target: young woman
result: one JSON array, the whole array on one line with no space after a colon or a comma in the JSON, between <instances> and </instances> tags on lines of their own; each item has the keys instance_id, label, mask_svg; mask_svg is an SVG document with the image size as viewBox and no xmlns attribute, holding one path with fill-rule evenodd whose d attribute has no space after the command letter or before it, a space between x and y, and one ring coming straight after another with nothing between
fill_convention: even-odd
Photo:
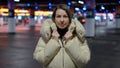
<instances>
[{"instance_id":1,"label":"young woman","mask_svg":"<svg viewBox=\"0 0 120 68\"><path fill-rule=\"evenodd\" d=\"M85 38L85 32L84 28L79 21L75 20L72 19L72 15L70 11L67 6L68 5L63 4L59 4L55 9L52 16L52 19L48 19L43 22L42 27L40 32L41 36L38 42L34 52L34 59L36 60L45 67L48 68L81 68L86 64L87 64L90 59L90 50L87 44L87 42Z\"/></svg>"}]
</instances>

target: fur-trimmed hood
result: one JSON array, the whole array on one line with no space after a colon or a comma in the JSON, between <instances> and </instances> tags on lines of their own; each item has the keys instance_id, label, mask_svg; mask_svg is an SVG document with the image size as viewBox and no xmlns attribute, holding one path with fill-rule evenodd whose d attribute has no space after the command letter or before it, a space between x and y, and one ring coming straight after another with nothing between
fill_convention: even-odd
<instances>
[{"instance_id":1,"label":"fur-trimmed hood","mask_svg":"<svg viewBox=\"0 0 120 68\"><path fill-rule=\"evenodd\" d=\"M46 42L50 39L51 35L51 31L56 30L57 30L57 28L55 24L52 20L53 19L47 19L43 22L42 27L40 31L40 33L43 38ZM83 36L84 38L85 32L84 28L81 23L77 20L72 19L72 22L71 22L69 27L68 28L69 31L73 32L75 29L75 31L80 39L82 40L80 41L84 41L84 40ZM83 39L81 39L82 37Z\"/></svg>"}]
</instances>

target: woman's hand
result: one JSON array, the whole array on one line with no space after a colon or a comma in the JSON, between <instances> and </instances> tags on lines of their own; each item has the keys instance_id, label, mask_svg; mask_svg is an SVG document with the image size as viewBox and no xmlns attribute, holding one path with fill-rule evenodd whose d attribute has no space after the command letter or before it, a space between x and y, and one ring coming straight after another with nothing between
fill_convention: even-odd
<instances>
[{"instance_id":1,"label":"woman's hand","mask_svg":"<svg viewBox=\"0 0 120 68\"><path fill-rule=\"evenodd\" d=\"M60 35L59 34L55 29L52 33L52 38L58 39Z\"/></svg>"},{"instance_id":2,"label":"woman's hand","mask_svg":"<svg viewBox=\"0 0 120 68\"><path fill-rule=\"evenodd\" d=\"M67 40L71 38L72 38L73 35L72 32L68 31L69 32L66 32L65 36L64 34L64 39Z\"/></svg>"}]
</instances>

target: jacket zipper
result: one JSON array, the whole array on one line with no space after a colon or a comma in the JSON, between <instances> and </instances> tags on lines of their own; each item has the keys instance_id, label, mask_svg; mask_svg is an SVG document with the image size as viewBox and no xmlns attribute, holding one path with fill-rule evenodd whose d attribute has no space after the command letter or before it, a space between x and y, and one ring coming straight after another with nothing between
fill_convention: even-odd
<instances>
[{"instance_id":1,"label":"jacket zipper","mask_svg":"<svg viewBox=\"0 0 120 68\"><path fill-rule=\"evenodd\" d=\"M62 62L63 67L61 68L64 68L64 42L61 38L59 41L62 49L62 58L63 58L62 60L63 64Z\"/></svg>"}]
</instances>

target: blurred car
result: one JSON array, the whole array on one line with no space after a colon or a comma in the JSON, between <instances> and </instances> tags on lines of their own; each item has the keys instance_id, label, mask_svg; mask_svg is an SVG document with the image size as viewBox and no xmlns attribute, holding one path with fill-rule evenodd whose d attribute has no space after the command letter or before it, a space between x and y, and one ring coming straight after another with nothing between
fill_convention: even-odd
<instances>
[{"instance_id":1,"label":"blurred car","mask_svg":"<svg viewBox=\"0 0 120 68\"><path fill-rule=\"evenodd\" d=\"M81 23L82 24L86 23L86 20L84 16L79 16L78 19Z\"/></svg>"}]
</instances>

